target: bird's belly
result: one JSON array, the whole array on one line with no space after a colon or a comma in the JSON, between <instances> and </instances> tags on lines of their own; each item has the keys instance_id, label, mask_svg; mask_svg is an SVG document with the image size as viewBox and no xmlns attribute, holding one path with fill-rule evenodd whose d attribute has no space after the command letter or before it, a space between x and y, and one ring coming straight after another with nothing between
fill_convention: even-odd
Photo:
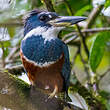
<instances>
[{"instance_id":1,"label":"bird's belly","mask_svg":"<svg viewBox=\"0 0 110 110\"><path fill-rule=\"evenodd\" d=\"M45 89L50 89L48 90L53 91L56 85L58 88L59 93L61 90L62 92L64 80L61 73L63 64L64 62L64 54L62 54L62 55L58 61L57 61L53 64L51 64L47 66L40 67L31 62L24 57L22 52L20 52L20 55L25 69L26 69L28 76L28 77L32 84L33 85L37 86L38 88Z\"/></svg>"}]
</instances>

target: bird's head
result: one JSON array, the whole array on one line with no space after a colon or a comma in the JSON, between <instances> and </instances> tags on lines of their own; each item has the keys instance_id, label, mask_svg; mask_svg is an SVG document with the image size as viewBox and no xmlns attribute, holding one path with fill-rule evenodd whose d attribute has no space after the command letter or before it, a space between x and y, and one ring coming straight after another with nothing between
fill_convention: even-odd
<instances>
[{"instance_id":1,"label":"bird's head","mask_svg":"<svg viewBox=\"0 0 110 110\"><path fill-rule=\"evenodd\" d=\"M55 36L64 28L67 26L75 24L86 19L86 17L74 16L60 16L58 15L54 12L43 11L35 9L36 10L31 11L27 17L26 18L24 24L24 36L29 32L34 29L36 29L36 32L40 34L41 33L45 32L49 32L49 34L55 34Z\"/></svg>"}]
</instances>

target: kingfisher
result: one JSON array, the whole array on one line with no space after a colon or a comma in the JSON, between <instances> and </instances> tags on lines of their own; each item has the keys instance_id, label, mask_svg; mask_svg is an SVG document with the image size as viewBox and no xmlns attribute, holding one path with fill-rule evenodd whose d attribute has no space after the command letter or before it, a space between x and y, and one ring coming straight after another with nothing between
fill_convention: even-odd
<instances>
[{"instance_id":1,"label":"kingfisher","mask_svg":"<svg viewBox=\"0 0 110 110\"><path fill-rule=\"evenodd\" d=\"M27 17L25 18L24 25L24 36L22 42L21 40L20 53L21 59L25 70L30 81L32 86L34 86L44 90L48 90L50 93L49 98L51 98L55 96L57 94L63 91L67 93L68 94L69 81L70 77L70 70L71 72L70 66L69 53L67 45L61 40L58 37L58 35L60 31L68 26L75 24L86 19L86 17L74 16L60 16L54 12L51 12L35 9L30 12L29 12Z\"/></svg>"}]
</instances>

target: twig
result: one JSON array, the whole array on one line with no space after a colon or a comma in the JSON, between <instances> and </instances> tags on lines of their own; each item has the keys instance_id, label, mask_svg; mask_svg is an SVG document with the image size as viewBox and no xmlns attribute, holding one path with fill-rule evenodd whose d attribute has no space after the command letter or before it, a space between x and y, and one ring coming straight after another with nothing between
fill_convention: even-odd
<instances>
[{"instance_id":1,"label":"twig","mask_svg":"<svg viewBox=\"0 0 110 110\"><path fill-rule=\"evenodd\" d=\"M6 22L8 23L0 23L0 27L13 27L11 26L15 27L19 26L17 27L22 26L23 26L23 23L19 22L8 22L10 23Z\"/></svg>"},{"instance_id":2,"label":"twig","mask_svg":"<svg viewBox=\"0 0 110 110\"><path fill-rule=\"evenodd\" d=\"M66 44L74 40L79 36L75 35L70 38L66 40L63 41L66 43Z\"/></svg>"},{"instance_id":3,"label":"twig","mask_svg":"<svg viewBox=\"0 0 110 110\"><path fill-rule=\"evenodd\" d=\"M71 15L73 15L74 14L72 9L70 5L67 0L63 0L67 8L68 13Z\"/></svg>"},{"instance_id":4,"label":"twig","mask_svg":"<svg viewBox=\"0 0 110 110\"><path fill-rule=\"evenodd\" d=\"M3 51L2 56L2 67L5 67L5 51L4 46L2 42L0 42L2 51Z\"/></svg>"},{"instance_id":5,"label":"twig","mask_svg":"<svg viewBox=\"0 0 110 110\"><path fill-rule=\"evenodd\" d=\"M55 12L53 5L51 0L40 0L43 1L46 6L47 10L53 12Z\"/></svg>"},{"instance_id":6,"label":"twig","mask_svg":"<svg viewBox=\"0 0 110 110\"><path fill-rule=\"evenodd\" d=\"M99 5L97 8L93 8L92 12L90 13L87 21L87 24L86 24L85 29L91 28L95 22L95 21L97 17L100 13L104 5ZM96 95L98 89L97 89L97 80L96 79L94 79L95 77L94 76L96 75L93 73L94 75L91 75L91 73L90 73L88 78L89 78L90 86L89 87L90 87L90 90ZM85 32L85 36L87 36L87 33ZM94 79L94 84L92 80ZM89 77L90 77L90 78ZM92 89L93 89L93 90Z\"/></svg>"},{"instance_id":7,"label":"twig","mask_svg":"<svg viewBox=\"0 0 110 110\"><path fill-rule=\"evenodd\" d=\"M75 60L77 56L80 52L80 45L77 45L77 49L78 48L72 60L72 67L74 67L75 61ZM74 69L70 70L73 71L73 70Z\"/></svg>"},{"instance_id":8,"label":"twig","mask_svg":"<svg viewBox=\"0 0 110 110\"><path fill-rule=\"evenodd\" d=\"M18 48L19 47L14 47L10 52L8 56L7 56L5 61L7 62L12 59L14 55Z\"/></svg>"},{"instance_id":9,"label":"twig","mask_svg":"<svg viewBox=\"0 0 110 110\"><path fill-rule=\"evenodd\" d=\"M89 34L94 33L106 31L110 31L110 27L103 27L101 28L95 28L89 29L85 29L80 32L85 33L91 33ZM79 34L77 33L79 32L75 31L73 32L72 32L68 34L67 34L63 37L63 41L64 40L69 37L73 35ZM85 36L83 37L87 37L89 36Z\"/></svg>"},{"instance_id":10,"label":"twig","mask_svg":"<svg viewBox=\"0 0 110 110\"><path fill-rule=\"evenodd\" d=\"M86 44L86 40L85 37L81 31L79 26L76 24L80 37L80 40L84 47L84 49L88 58L89 58L89 52L88 48Z\"/></svg>"},{"instance_id":11,"label":"twig","mask_svg":"<svg viewBox=\"0 0 110 110\"><path fill-rule=\"evenodd\" d=\"M39 2L38 4L39 1L37 0L31 0L31 8L33 9L37 7L38 7Z\"/></svg>"},{"instance_id":12,"label":"twig","mask_svg":"<svg viewBox=\"0 0 110 110\"><path fill-rule=\"evenodd\" d=\"M110 68L108 68L108 69L104 74L100 76L100 80L99 80L100 82L102 78L109 72L110 72Z\"/></svg>"},{"instance_id":13,"label":"twig","mask_svg":"<svg viewBox=\"0 0 110 110\"><path fill-rule=\"evenodd\" d=\"M86 27L84 28L86 29L91 28L95 21L97 17L101 11L103 7L103 5L99 5L97 8L93 8L93 9L88 18Z\"/></svg>"},{"instance_id":14,"label":"twig","mask_svg":"<svg viewBox=\"0 0 110 110\"><path fill-rule=\"evenodd\" d=\"M17 62L21 62L21 60L19 59L14 59L6 61L5 60L5 64L16 64Z\"/></svg>"},{"instance_id":15,"label":"twig","mask_svg":"<svg viewBox=\"0 0 110 110\"><path fill-rule=\"evenodd\" d=\"M2 64L4 68L6 64L5 61L5 55L6 57L5 53L5 49L4 44L1 40L0 42L2 51L3 51L2 58ZM7 29L5 28L3 28L2 38L5 38L7 33Z\"/></svg>"},{"instance_id":16,"label":"twig","mask_svg":"<svg viewBox=\"0 0 110 110\"><path fill-rule=\"evenodd\" d=\"M110 27L101 27L103 28L99 28L87 29L80 31L83 33L87 32L85 33L93 33L106 31L110 31Z\"/></svg>"}]
</instances>

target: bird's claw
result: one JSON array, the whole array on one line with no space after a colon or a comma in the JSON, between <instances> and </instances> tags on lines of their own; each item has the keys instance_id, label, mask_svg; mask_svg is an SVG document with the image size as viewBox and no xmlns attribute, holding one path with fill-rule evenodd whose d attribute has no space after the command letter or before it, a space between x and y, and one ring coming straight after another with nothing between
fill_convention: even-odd
<instances>
[{"instance_id":1,"label":"bird's claw","mask_svg":"<svg viewBox=\"0 0 110 110\"><path fill-rule=\"evenodd\" d=\"M48 98L48 99L52 99L55 95L54 91L53 93L51 93Z\"/></svg>"},{"instance_id":2,"label":"bird's claw","mask_svg":"<svg viewBox=\"0 0 110 110\"><path fill-rule=\"evenodd\" d=\"M52 99L56 94L58 92L58 88L55 84L55 86L54 90L45 101L46 101L47 103L48 99Z\"/></svg>"},{"instance_id":3,"label":"bird's claw","mask_svg":"<svg viewBox=\"0 0 110 110\"><path fill-rule=\"evenodd\" d=\"M45 101L46 102L50 99L51 99L56 95L53 93L51 93Z\"/></svg>"}]
</instances>

